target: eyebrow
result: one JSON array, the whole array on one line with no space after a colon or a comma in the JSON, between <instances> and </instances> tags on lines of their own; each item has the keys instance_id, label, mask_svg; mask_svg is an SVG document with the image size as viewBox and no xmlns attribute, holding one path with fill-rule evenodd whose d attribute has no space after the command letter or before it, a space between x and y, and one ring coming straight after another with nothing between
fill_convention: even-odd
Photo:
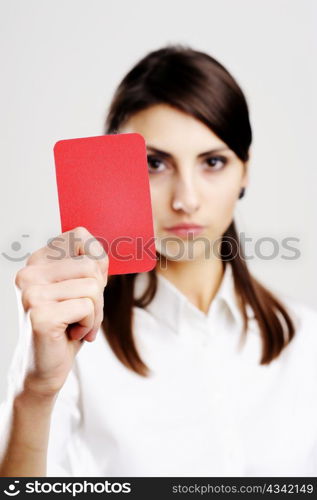
<instances>
[{"instance_id":1,"label":"eyebrow","mask_svg":"<svg viewBox=\"0 0 317 500\"><path fill-rule=\"evenodd\" d=\"M223 145L223 147L216 148L199 154L198 157L199 158L216 153L227 150L229 151L231 149ZM172 158L173 156L172 154L165 151L160 150L150 145L147 145L147 149L152 151L166 158Z\"/></svg>"}]
</instances>

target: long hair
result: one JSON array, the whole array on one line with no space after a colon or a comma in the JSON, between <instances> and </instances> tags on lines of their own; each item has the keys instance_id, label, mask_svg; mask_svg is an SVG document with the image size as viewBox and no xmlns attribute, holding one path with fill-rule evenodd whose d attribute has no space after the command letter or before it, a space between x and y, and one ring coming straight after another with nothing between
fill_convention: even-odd
<instances>
[{"instance_id":1,"label":"long hair","mask_svg":"<svg viewBox=\"0 0 317 500\"><path fill-rule=\"evenodd\" d=\"M252 135L246 99L240 87L225 67L209 55L181 44L168 45L145 56L128 72L119 85L114 95L108 111L105 126L105 134L117 133L121 125L133 114L155 104L165 103L189 114L205 124L236 153L243 162L247 161ZM268 364L280 354L282 350L291 340L295 333L294 323L284 305L249 272L236 229L234 219L222 236L220 255L224 265L232 265L235 292L240 300L243 322L243 335L247 332L248 324L247 305L251 306L260 331L262 344L262 356L259 364ZM102 326L110 346L117 357L126 367L143 376L149 375L149 368L140 357L133 338L133 307L145 307L154 297L157 287L157 278L155 268L149 272L149 284L142 297L134 298L134 284L137 273L121 275L109 276L107 285L104 290L104 317Z\"/></svg>"}]
</instances>

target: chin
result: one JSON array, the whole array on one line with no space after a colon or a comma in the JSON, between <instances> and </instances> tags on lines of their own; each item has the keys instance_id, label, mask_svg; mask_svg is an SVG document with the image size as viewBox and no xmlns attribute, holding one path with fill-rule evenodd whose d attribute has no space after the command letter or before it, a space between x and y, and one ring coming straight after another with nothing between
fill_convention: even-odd
<instances>
[{"instance_id":1,"label":"chin","mask_svg":"<svg viewBox=\"0 0 317 500\"><path fill-rule=\"evenodd\" d=\"M197 245L196 248L189 245L186 245L181 238L178 245L177 242L173 242L173 244L166 245L162 244L157 246L157 252L165 258L169 260L178 261L180 262L191 261L206 259L211 252L206 251L203 244Z\"/></svg>"}]
</instances>

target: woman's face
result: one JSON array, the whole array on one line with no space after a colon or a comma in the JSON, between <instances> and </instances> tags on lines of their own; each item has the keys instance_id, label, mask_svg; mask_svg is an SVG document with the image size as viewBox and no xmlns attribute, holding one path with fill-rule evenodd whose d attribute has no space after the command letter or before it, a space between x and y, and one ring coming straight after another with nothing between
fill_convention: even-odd
<instances>
[{"instance_id":1,"label":"woman's face","mask_svg":"<svg viewBox=\"0 0 317 500\"><path fill-rule=\"evenodd\" d=\"M235 206L241 187L247 184L247 167L227 145L199 120L177 109L165 104L157 104L134 114L120 128L119 133L139 133L144 137L147 147L149 173L156 248L160 254L171 260L185 260L206 258L206 252L215 252L223 234L231 223ZM167 229L180 224L194 224L203 226L201 231L184 233Z\"/></svg>"}]
</instances>

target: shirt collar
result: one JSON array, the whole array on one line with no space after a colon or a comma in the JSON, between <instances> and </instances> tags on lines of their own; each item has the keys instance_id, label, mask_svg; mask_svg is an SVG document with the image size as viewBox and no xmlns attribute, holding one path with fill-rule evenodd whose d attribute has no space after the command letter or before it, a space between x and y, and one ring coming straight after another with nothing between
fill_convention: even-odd
<instances>
[{"instance_id":1,"label":"shirt collar","mask_svg":"<svg viewBox=\"0 0 317 500\"><path fill-rule=\"evenodd\" d=\"M241 328L243 324L243 320L234 287L234 282L232 268L230 264L226 263L223 278L216 294L210 305L207 314L200 310L173 284L169 280L159 273L157 273L158 285L156 293L153 300L144 308L161 322L167 324L173 330L179 331L182 324L186 321L204 324L211 322L216 314L225 307L231 316L233 321ZM134 291L135 297L140 297L148 284L149 272L138 273L135 282L135 287ZM247 315L252 318L252 310L247 306Z\"/></svg>"}]
</instances>

